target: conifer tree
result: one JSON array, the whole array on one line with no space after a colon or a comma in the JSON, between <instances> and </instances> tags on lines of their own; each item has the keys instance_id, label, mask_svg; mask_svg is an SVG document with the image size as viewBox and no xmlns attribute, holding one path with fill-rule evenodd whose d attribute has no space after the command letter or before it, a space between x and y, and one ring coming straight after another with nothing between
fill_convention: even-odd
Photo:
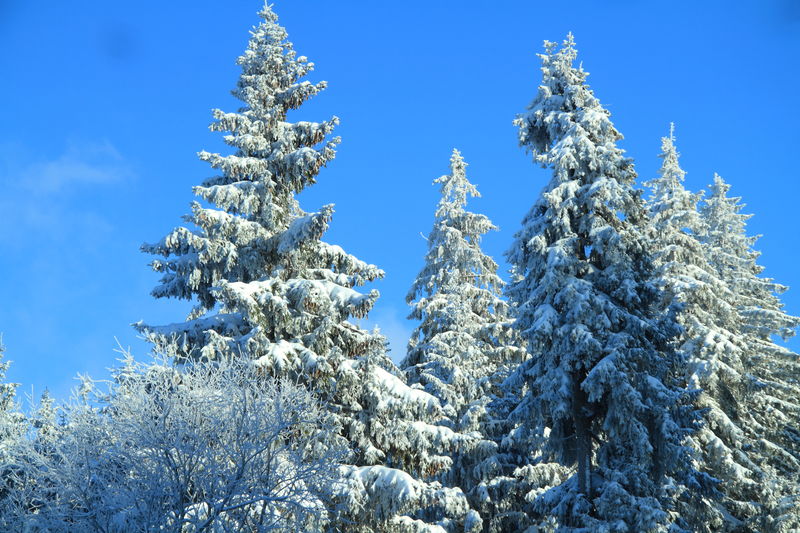
<instances>
[{"instance_id":1,"label":"conifer tree","mask_svg":"<svg viewBox=\"0 0 800 533\"><path fill-rule=\"evenodd\" d=\"M375 290L363 294L355 288L384 276L381 270L321 240L334 210L330 204L311 214L302 211L294 195L315 182L320 169L332 160L338 139L329 137L339 120L289 122L286 115L325 88L325 82L314 84L302 79L314 67L304 56L297 56L272 10L266 5L260 14L264 21L254 29L247 50L237 61L243 70L233 95L244 103L239 112L214 111L213 131L229 132L223 140L236 150L231 156L201 151L199 156L220 173L193 190L214 208L195 202L187 219L195 228L178 228L156 243L143 246L144 251L160 256L151 266L164 275L152 295L195 301L196 306L185 322L164 326L136 325L160 350L175 353L179 359L249 358L267 373L308 384L337 419L341 441L351 451L330 503L337 503L339 514L331 527L354 532L389 531L439 531L436 527L478 527L479 519L469 511L463 492L422 481L450 467L449 449L469 440L435 423L443 415L439 402L427 393L407 387L401 372L387 356L384 336L361 329L349 319L365 317L379 295ZM426 524L416 518L419 508L436 509L438 526Z\"/></svg>"},{"instance_id":2,"label":"conifer tree","mask_svg":"<svg viewBox=\"0 0 800 533\"><path fill-rule=\"evenodd\" d=\"M730 435L729 444L734 454L747 460L753 484L747 488L736 482L720 483L726 502L733 502L729 528L751 528L762 531L789 531L800 528L800 412L800 361L797 355L774 342L774 337L789 338L800 323L800 319L785 312L779 296L788 288L760 275L764 268L756 263L760 253L752 249L758 237L746 235L746 221L752 216L740 213L743 207L739 197L728 197L730 186L716 174L709 195L701 211L705 228L700 236L711 266L730 288L731 306L736 311L739 322L738 335L741 345L741 363L737 393L729 395L733 403L726 412L727 419L740 430ZM741 501L753 493L749 501Z\"/></svg>"},{"instance_id":3,"label":"conifer tree","mask_svg":"<svg viewBox=\"0 0 800 533\"><path fill-rule=\"evenodd\" d=\"M744 346L739 334L740 322L731 291L726 283L709 263L703 245L696 239L705 230L696 206L703 195L688 192L683 185L685 173L679 165L673 126L668 137L662 138L662 163L658 177L646 183L651 192L648 204L650 216L649 227L655 251L656 276L663 295L662 308L675 307L681 332L674 340L675 349L685 362L685 377L688 388L696 392L693 404L702 411L702 422L690 441L701 472L693 484L691 497L681 505L681 516L690 523L693 531L720 531L741 519L754 509L758 500L758 471L738 444L743 436L734 412L743 408L741 396ZM715 495L717 482L729 494L736 494L736 498L720 501Z\"/></svg>"},{"instance_id":4,"label":"conifer tree","mask_svg":"<svg viewBox=\"0 0 800 533\"><path fill-rule=\"evenodd\" d=\"M17 404L16 395L17 383L7 383L5 377L11 362L2 360L5 349L0 336L0 469L4 468L11 460L13 447L17 440L21 438L24 432L25 420Z\"/></svg>"},{"instance_id":5,"label":"conifer tree","mask_svg":"<svg viewBox=\"0 0 800 533\"><path fill-rule=\"evenodd\" d=\"M492 380L503 368L521 356L520 349L514 346L507 304L499 297L504 283L497 273L498 266L492 258L483 253L480 247L481 237L489 231L497 229L486 216L465 210L468 196L479 197L477 189L466 178L466 164L458 150L454 150L450 160L450 173L435 180L441 187L441 198L436 209L434 225L427 239L428 247L424 265L408 293L407 300L414 307L408 319L421 321L412 334L407 355L401 365L409 377L409 383L418 383L452 410L450 425L468 430L477 429L474 408L481 404L496 384Z\"/></svg>"},{"instance_id":6,"label":"conifer tree","mask_svg":"<svg viewBox=\"0 0 800 533\"><path fill-rule=\"evenodd\" d=\"M448 484L472 492L473 506L489 511L482 487L503 471L503 457L498 455L502 427L507 426L502 415L489 408L491 400L501 393L499 385L524 355L508 314L508 304L499 297L504 283L498 275L496 262L481 251L481 236L496 228L486 216L466 211L468 196L479 197L478 189L466 179L466 164L458 150L454 150L450 160L450 172L434 181L441 186L441 198L436 209L433 227L429 235L425 263L408 293L407 300L414 307L409 318L420 321L410 340L406 357L401 364L412 384L418 384L442 402L448 411L447 427L464 432L478 431L482 438L467 453L456 455L453 467L442 479Z\"/></svg>"},{"instance_id":7,"label":"conifer tree","mask_svg":"<svg viewBox=\"0 0 800 533\"><path fill-rule=\"evenodd\" d=\"M9 510L14 508L17 503L14 492L20 482L19 469L17 462L20 446L26 430L26 420L19 408L16 398L16 390L19 384L6 382L6 373L10 365L8 361L2 362L5 348L0 338L0 527L10 530L15 526L8 516L10 516Z\"/></svg>"},{"instance_id":8,"label":"conifer tree","mask_svg":"<svg viewBox=\"0 0 800 533\"><path fill-rule=\"evenodd\" d=\"M635 175L633 164L615 144L622 137L586 83L587 72L572 66L577 54L571 33L560 49L553 43L545 42L542 84L527 112L517 117L520 144L533 153L535 162L552 169L552 177L525 218L507 255L516 276L506 292L517 309L517 327L528 343L530 358L515 371L528 387L512 415L523 424L516 437L529 433L541 443L541 455L578 468L567 482L538 496L533 508L554 517L563 531L655 531L668 527L671 493L666 487L683 482L688 456L681 443L684 431L674 416L674 406L682 404L682 393L672 377L678 362L666 343L673 333L671 323L659 323L650 246L642 230L645 219L643 204L633 186Z\"/></svg>"}]
</instances>

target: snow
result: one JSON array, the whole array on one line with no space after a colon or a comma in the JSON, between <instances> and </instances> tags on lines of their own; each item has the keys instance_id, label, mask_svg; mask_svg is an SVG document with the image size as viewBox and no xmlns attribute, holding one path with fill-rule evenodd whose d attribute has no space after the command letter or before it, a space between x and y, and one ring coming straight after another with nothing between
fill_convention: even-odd
<instances>
[{"instance_id":1,"label":"snow","mask_svg":"<svg viewBox=\"0 0 800 533\"><path fill-rule=\"evenodd\" d=\"M213 111L212 131L221 133L229 153L197 153L217 173L192 189L197 198L181 226L142 248L161 277L151 295L191 301L194 309L183 321L164 325L134 324L165 358L144 366L127 357L104 392L87 377L70 403L57 406L47 394L28 416L19 411L15 384L3 383L9 363L0 363L0 529L45 531L162 529L261 530L261 515L282 531L352 531L359 533L468 533L587 531L800 531L800 357L775 342L792 336L800 321L783 309L784 285L764 276L740 197L729 197L730 186L716 174L707 195L686 190L673 125L661 142L661 166L642 203L632 162L616 144L623 138L588 85L571 33L561 45L545 42L541 83L531 105L515 119L520 144L551 177L533 202L506 255L512 269L508 285L498 276L498 263L480 249L483 236L497 229L487 216L467 211L468 199L481 196L468 178L462 153L453 149L448 173L433 180L440 190L423 264L406 297L415 325L401 369L388 357L385 337L357 325L374 307L379 292L359 288L384 276L384 271L323 240L334 215L332 204L305 213L297 198L336 156L338 119L290 121L290 114L328 85L303 79L315 66L297 53L268 4L238 63L242 70L233 95L241 101L239 112Z\"/></svg>"},{"instance_id":2,"label":"snow","mask_svg":"<svg viewBox=\"0 0 800 533\"><path fill-rule=\"evenodd\" d=\"M502 443L524 446L528 457L544 461L551 457L578 471L569 482L548 490L534 490L530 507L517 504L519 511L529 517L526 526L549 527L548 520L592 530L620 528L641 531L668 527L670 520L661 509L674 505L666 493L662 501L654 499L660 480L643 474L657 464L669 476L684 476L688 463L677 428L680 422L672 418L673 405L682 401L680 388L671 381L670 371L679 361L668 348L653 341L668 336L655 304L648 236L634 221L646 219L633 189L635 174L631 162L615 144L621 137L610 121L609 115L585 83L587 72L573 66L577 54L570 34L561 47L547 42L542 57L543 81L528 111L518 116L519 141L540 165L553 169L551 179L530 210L507 253L515 278L506 289L512 306L518 309L516 327L527 342L532 357L521 364L507 384L525 387L510 412L518 425ZM652 413L657 412L662 421L653 428ZM652 443L667 452L655 457Z\"/></svg>"},{"instance_id":3,"label":"snow","mask_svg":"<svg viewBox=\"0 0 800 533\"><path fill-rule=\"evenodd\" d=\"M313 70L313 64L297 55L272 10L266 5L261 13L263 22L253 30L246 52L237 60L243 71L233 93L243 104L236 114L215 109L211 131L221 132L233 153L226 155L201 150L197 155L219 173L193 189L210 207L195 202L186 220L193 228L178 228L156 244L143 246L144 251L162 256L151 264L163 276L152 294L159 298L177 298L194 301L195 309L186 322L165 326L137 325L158 351L173 355L178 361L248 359L262 373L291 380L311 389L328 408L336 425L335 436L347 449L345 464L358 469L381 463L393 464L394 481L414 479L414 491L440 491L423 473L443 470L458 439L436 427L444 412L437 398L422 390L410 387L387 355L385 337L356 326L352 320L366 317L379 295L376 290L361 292L353 288L383 277L384 271L347 253L342 247L322 241L334 212L330 204L313 213L303 212L295 195L314 183L323 167L333 160L339 139L331 136L339 120L291 122L288 114L326 88L326 83L301 79ZM346 501L361 500L334 517L331 528L342 530L353 520L381 532L401 518L390 505L380 518L365 514L383 495L369 491L340 495ZM402 513L413 524L426 524L434 532L438 523L461 524L470 516L467 504L450 507L446 503L402 493L412 499Z\"/></svg>"}]
</instances>

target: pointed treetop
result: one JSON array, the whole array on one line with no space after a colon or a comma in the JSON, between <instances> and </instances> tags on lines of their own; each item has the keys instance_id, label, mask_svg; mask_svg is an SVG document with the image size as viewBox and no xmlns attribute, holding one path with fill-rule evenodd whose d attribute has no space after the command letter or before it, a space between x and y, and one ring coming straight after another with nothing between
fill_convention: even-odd
<instances>
[{"instance_id":1,"label":"pointed treetop","mask_svg":"<svg viewBox=\"0 0 800 533\"><path fill-rule=\"evenodd\" d=\"M746 230L747 221L754 215L740 212L747 205L741 202L741 197L727 196L731 186L721 177L715 173L713 183L708 186L711 193L700 210L706 227L701 240L708 246L712 264L722 261L724 263L731 260L738 264L737 256L753 263L761 253L751 249L761 235L748 236ZM759 272L764 268L758 267ZM730 250L736 250L735 254Z\"/></svg>"},{"instance_id":2,"label":"pointed treetop","mask_svg":"<svg viewBox=\"0 0 800 533\"><path fill-rule=\"evenodd\" d=\"M680 155L675 145L674 123L670 123L670 130L669 137L662 137L662 152L659 156L663 161L660 172L666 182L666 185L671 189L676 189L684 180L686 172L682 170L679 164L679 159Z\"/></svg>"},{"instance_id":3,"label":"pointed treetop","mask_svg":"<svg viewBox=\"0 0 800 533\"><path fill-rule=\"evenodd\" d=\"M546 81L553 71L557 71L564 68L568 69L572 67L572 63L577 57L577 51L573 34L570 31L562 42L561 50L558 49L558 43L554 41L544 40L543 42L544 52L536 54L542 61L541 71L545 74L543 81ZM576 71L583 72L582 63Z\"/></svg>"},{"instance_id":4,"label":"pointed treetop","mask_svg":"<svg viewBox=\"0 0 800 533\"><path fill-rule=\"evenodd\" d=\"M545 54L538 54L540 58L548 55L561 54L569 57L574 60L577 56L576 44L573 33L569 32L566 37L561 43L561 50L557 53L558 43L555 41L544 40Z\"/></svg>"},{"instance_id":5,"label":"pointed treetop","mask_svg":"<svg viewBox=\"0 0 800 533\"><path fill-rule=\"evenodd\" d=\"M437 183L441 184L441 198L439 204L440 208L446 204L458 208L463 208L467 202L467 196L476 197L480 197L480 194L475 186L466 179L466 168L468 165L464 160L459 150L454 149L450 159L450 173L435 179L433 183Z\"/></svg>"},{"instance_id":6,"label":"pointed treetop","mask_svg":"<svg viewBox=\"0 0 800 533\"><path fill-rule=\"evenodd\" d=\"M436 207L434 226L426 239L428 243L428 252L426 256L426 264L407 295L407 302L411 303L422 295L433 295L443 287L453 288L464 284L494 290L502 286L502 281L496 274L497 266L493 260L481 252L479 244L482 236L488 232L499 229L484 215L470 212L465 209L469 197L480 197L478 190L466 177L466 163L458 150L454 149L450 159L450 173L435 179L433 184L440 184L441 197Z\"/></svg>"},{"instance_id":7,"label":"pointed treetop","mask_svg":"<svg viewBox=\"0 0 800 533\"><path fill-rule=\"evenodd\" d=\"M693 193L684 188L685 171L680 167L679 160L680 155L675 145L674 123L670 123L669 136L661 138L661 152L658 156L663 160L658 172L658 176L644 183L650 190L648 205L651 226L657 232L656 241L662 243L657 246L660 253L674 248L666 244L676 239L681 242L680 248L693 248L694 244L678 234L701 232L701 223L697 210L697 204L702 198L703 192Z\"/></svg>"},{"instance_id":8,"label":"pointed treetop","mask_svg":"<svg viewBox=\"0 0 800 533\"><path fill-rule=\"evenodd\" d=\"M593 170L583 165L571 155L576 149L587 155L586 160L601 156L606 143L621 140L622 136L610 121L610 113L600 103L586 81L589 74L581 67L574 66L577 55L574 40L570 33L560 48L553 42L545 42L545 52L539 55L542 62L542 80L538 88L538 94L525 112L518 115L514 123L519 129L519 144L534 155L534 160L546 167L554 164L553 187L562 182L571 181L575 176L593 174ZM616 178L626 183L632 183L636 176L632 163L626 159L623 165L625 171ZM614 150L622 154L621 150L615 146Z\"/></svg>"},{"instance_id":9,"label":"pointed treetop","mask_svg":"<svg viewBox=\"0 0 800 533\"><path fill-rule=\"evenodd\" d=\"M741 213L741 211L747 204L741 202L742 197L738 196L728 196L731 185L724 180L719 174L715 173L713 183L708 186L711 193L706 201L706 205L705 209L709 217L715 219L719 223L721 214L728 219L728 213L735 214L743 229L745 221L750 219L754 215ZM755 236L755 240L760 236Z\"/></svg>"},{"instance_id":10,"label":"pointed treetop","mask_svg":"<svg viewBox=\"0 0 800 533\"><path fill-rule=\"evenodd\" d=\"M273 5L266 0L262 8L258 13L261 18L268 22L277 23L278 17L276 13L272 9Z\"/></svg>"},{"instance_id":11,"label":"pointed treetop","mask_svg":"<svg viewBox=\"0 0 800 533\"><path fill-rule=\"evenodd\" d=\"M729 192L731 186L718 174L714 173L713 183L708 186L711 191L711 197L718 197L722 198L727 196L728 190ZM738 197L736 198L731 198L731 200L739 201L742 198Z\"/></svg>"},{"instance_id":12,"label":"pointed treetop","mask_svg":"<svg viewBox=\"0 0 800 533\"><path fill-rule=\"evenodd\" d=\"M314 84L298 81L314 69L314 64L304 56L297 56L292 43L288 39L288 33L278 22L278 17L266 3L258 15L264 20L251 30L251 36L246 51L236 60L242 69L242 74L232 95L246 103L249 110L257 111L260 117L269 119L273 124L285 120L287 110L296 108L328 85L324 81Z\"/></svg>"}]
</instances>

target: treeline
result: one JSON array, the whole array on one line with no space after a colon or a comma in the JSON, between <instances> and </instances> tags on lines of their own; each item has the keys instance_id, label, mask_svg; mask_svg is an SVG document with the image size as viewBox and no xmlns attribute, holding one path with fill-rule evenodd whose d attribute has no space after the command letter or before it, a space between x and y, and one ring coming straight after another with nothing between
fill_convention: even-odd
<instances>
[{"instance_id":1,"label":"treeline","mask_svg":"<svg viewBox=\"0 0 800 533\"><path fill-rule=\"evenodd\" d=\"M144 247L161 279L152 296L193 301L190 316L171 325L134 325L153 344L154 360L142 364L126 354L107 385L85 379L70 402L58 406L46 395L29 415L21 414L13 384L0 384L0 529L5 531L188 532L210 531L483 532L790 532L800 528L800 359L775 339L792 337L800 319L784 312L780 296L787 288L763 276L740 199L729 195L729 185L716 175L707 195L686 190L673 128L663 140L660 172L640 191L632 160L616 145L622 137L587 84L571 34L562 44L544 43L541 84L530 106L515 119L520 145L551 175L505 253L512 272L507 285L497 273L498 263L480 250L481 237L496 228L487 216L467 211L468 198L478 196L459 151L452 152L450 172L434 181L442 188L423 266L407 297L417 325L399 367L387 355L387 339L350 321L367 316L379 295L359 288L384 276L383 271L322 240L334 213L331 205L305 213L296 198L335 156L337 120L289 122L288 114L327 86L304 80L314 65L294 50L271 8L266 5L239 64L243 70L233 93L243 104L237 112L214 111L213 131L223 132L231 154L199 153L218 173L197 186L187 225Z\"/></svg>"}]
</instances>

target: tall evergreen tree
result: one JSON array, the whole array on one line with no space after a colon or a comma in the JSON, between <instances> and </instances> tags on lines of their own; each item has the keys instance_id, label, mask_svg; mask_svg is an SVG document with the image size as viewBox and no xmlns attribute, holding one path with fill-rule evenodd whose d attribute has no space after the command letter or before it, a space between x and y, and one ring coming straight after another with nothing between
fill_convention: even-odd
<instances>
[{"instance_id":1,"label":"tall evergreen tree","mask_svg":"<svg viewBox=\"0 0 800 533\"><path fill-rule=\"evenodd\" d=\"M378 298L377 291L361 294L355 288L383 276L383 271L321 240L334 210L329 204L313 214L302 211L294 195L315 182L319 170L333 159L338 138L328 138L338 121L335 117L325 122L287 122L287 113L324 89L326 84L300 81L314 67L304 56L297 56L275 14L266 5L260 14L264 21L254 29L247 50L237 61L243 70L233 95L244 103L237 113L214 112L213 131L226 131L225 142L236 150L231 156L202 151L198 156L220 172L193 190L214 208L195 202L187 219L195 228L178 228L156 243L143 246L144 251L161 256L151 266L164 275L152 295L192 300L197 304L185 322L166 326L136 325L159 349L176 353L179 359L242 357L252 359L263 371L302 382L318 394L336 418L342 442L351 451L332 500L339 504L339 517L331 527L349 531L441 531L414 518L420 508L439 509L437 520L448 528L465 520L470 529L480 522L468 509L464 493L421 481L449 468L448 448L464 444L468 439L434 423L443 415L438 401L428 394L408 387L385 351L385 337L354 325L349 319L364 317Z\"/></svg>"},{"instance_id":2,"label":"tall evergreen tree","mask_svg":"<svg viewBox=\"0 0 800 533\"><path fill-rule=\"evenodd\" d=\"M427 239L428 247L424 265L408 293L407 300L414 307L408 319L421 321L412 334L406 357L401 364L412 383L418 383L452 410L450 426L471 430L477 429L475 408L485 403L504 367L521 357L521 350L514 345L507 304L499 297L504 283L497 273L498 266L492 258L483 253L480 247L481 237L489 231L497 229L486 216L465 210L468 196L480 196L475 186L466 179L466 164L458 150L454 150L450 160L450 173L435 180L441 187L441 198L436 209L434 225Z\"/></svg>"},{"instance_id":3,"label":"tall evergreen tree","mask_svg":"<svg viewBox=\"0 0 800 533\"><path fill-rule=\"evenodd\" d=\"M19 408L16 398L16 390L19 384L6 382L6 373L10 365L8 361L2 361L5 348L0 337L0 527L10 530L16 525L9 520L10 512L17 504L14 492L22 478L19 474L19 467L17 460L20 450L20 446L26 431L26 420Z\"/></svg>"},{"instance_id":4,"label":"tall evergreen tree","mask_svg":"<svg viewBox=\"0 0 800 533\"><path fill-rule=\"evenodd\" d=\"M466 179L466 164L458 150L454 150L450 160L450 172L434 181L441 186L441 198L436 209L433 227L429 235L425 263L407 295L407 301L414 306L409 318L421 321L412 334L406 358L401 364L412 384L418 384L442 402L448 411L447 425L455 430L467 432L478 431L482 439L467 452L455 455L453 468L443 476L444 483L472 492L473 506L492 514L481 487L503 472L503 457L498 454L500 429L508 425L489 403L500 393L499 385L525 354L511 325L507 303L499 297L504 283L498 275L496 262L481 251L481 236L496 228L486 216L466 211L467 198L480 196L475 186Z\"/></svg>"},{"instance_id":5,"label":"tall evergreen tree","mask_svg":"<svg viewBox=\"0 0 800 533\"><path fill-rule=\"evenodd\" d=\"M728 197L730 186L717 175L710 187L711 193L701 211L705 228L700 236L711 266L730 288L732 307L736 310L739 321L738 336L742 345L740 377L737 400L726 415L741 431L731 435L731 445L739 456L746 457L753 471L757 500L748 505L736 507L734 516L742 525L733 522L733 527L752 528L762 531L791 531L800 527L800 407L800 360L796 354L774 342L775 337L790 338L800 323L800 319L785 312L779 296L788 288L760 275L764 268L756 263L760 253L752 249L758 237L746 235L746 221L752 216L740 213L743 207L739 197ZM723 483L721 488L727 499L740 501L739 484Z\"/></svg>"},{"instance_id":6,"label":"tall evergreen tree","mask_svg":"<svg viewBox=\"0 0 800 533\"><path fill-rule=\"evenodd\" d=\"M696 238L705 230L696 206L703 195L688 192L683 185L685 173L679 164L672 126L669 137L662 138L662 163L658 177L646 183L651 191L648 204L657 278L664 298L662 304L665 309L674 306L682 331L674 341L676 350L685 362L685 377L688 388L697 392L693 402L702 412L702 423L690 441L702 474L695 480L690 501L683 502L681 513L695 531L721 531L752 513L758 502L758 471L737 444L741 439L741 429L733 414L743 407L741 395L744 345L739 335L740 322L731 291L708 261L703 245ZM716 498L715 480L734 498Z\"/></svg>"},{"instance_id":7,"label":"tall evergreen tree","mask_svg":"<svg viewBox=\"0 0 800 533\"><path fill-rule=\"evenodd\" d=\"M644 205L632 185L636 176L632 163L615 144L622 137L585 81L587 72L573 66L576 51L571 33L561 48L546 41L542 62L543 81L527 112L517 117L520 144L533 153L535 162L552 169L552 177L524 220L507 255L517 279L508 286L509 299L517 308L517 327L528 343L531 358L516 371L528 388L513 414L542 445L542 457L577 466L575 475L557 488L540 495L534 505L540 512L552 514L563 531L652 531L664 529L669 523L670 485L682 482L687 455L681 444L683 431L673 415L675 405L682 403L682 393L672 377L678 361L666 344L672 333L670 323L660 324L655 317L658 309L649 242L641 230L645 220Z\"/></svg>"},{"instance_id":8,"label":"tall evergreen tree","mask_svg":"<svg viewBox=\"0 0 800 533\"><path fill-rule=\"evenodd\" d=\"M6 382L6 373L10 365L8 361L2 361L5 349L0 336L0 471L7 467L13 456L12 450L16 442L23 436L25 429L25 419L20 410L16 398L16 390L19 384ZM0 492L3 486L0 485Z\"/></svg>"}]
</instances>

